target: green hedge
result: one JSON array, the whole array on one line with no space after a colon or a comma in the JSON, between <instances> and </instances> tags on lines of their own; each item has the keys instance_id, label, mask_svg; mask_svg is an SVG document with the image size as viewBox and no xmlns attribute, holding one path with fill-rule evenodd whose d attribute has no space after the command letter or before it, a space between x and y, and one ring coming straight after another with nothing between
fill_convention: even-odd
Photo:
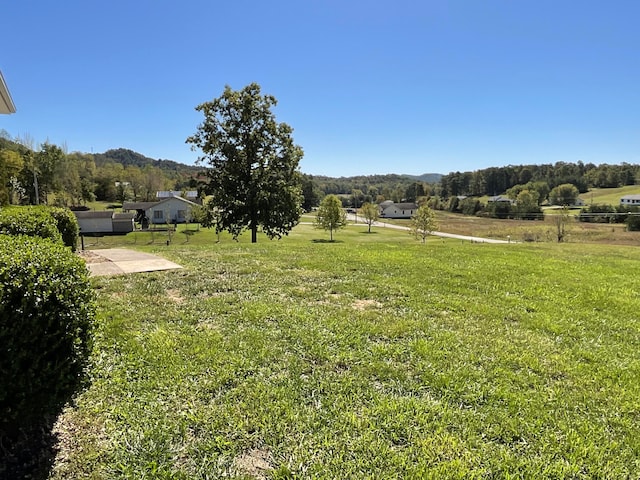
<instances>
[{"instance_id":1,"label":"green hedge","mask_svg":"<svg viewBox=\"0 0 640 480\"><path fill-rule=\"evenodd\" d=\"M36 237L0 235L0 433L9 434L46 416L57 413L84 381L92 340L92 330L95 314L94 294L84 262L61 243Z\"/></svg>"},{"instance_id":2,"label":"green hedge","mask_svg":"<svg viewBox=\"0 0 640 480\"><path fill-rule=\"evenodd\" d=\"M38 237L47 238L60 242L62 241L62 237L55 220L48 210L42 207L8 207L0 209L0 234L38 236Z\"/></svg>"},{"instance_id":3,"label":"green hedge","mask_svg":"<svg viewBox=\"0 0 640 480\"><path fill-rule=\"evenodd\" d=\"M73 212L67 208L53 207L48 208L50 215L54 218L58 230L62 236L62 240L66 246L71 247L72 251L76 251L79 235L79 226L77 218Z\"/></svg>"},{"instance_id":4,"label":"green hedge","mask_svg":"<svg viewBox=\"0 0 640 480\"><path fill-rule=\"evenodd\" d=\"M79 226L76 217L69 209L56 207L40 206L29 206L25 207L8 207L0 210L0 234L37 236L63 242L66 246L71 247L72 251L76 251L79 234Z\"/></svg>"}]
</instances>

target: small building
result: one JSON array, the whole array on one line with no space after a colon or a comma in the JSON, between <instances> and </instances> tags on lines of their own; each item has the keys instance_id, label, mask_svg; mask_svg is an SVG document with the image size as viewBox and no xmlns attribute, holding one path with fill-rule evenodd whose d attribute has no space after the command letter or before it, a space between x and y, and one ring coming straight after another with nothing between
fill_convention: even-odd
<instances>
[{"instance_id":1,"label":"small building","mask_svg":"<svg viewBox=\"0 0 640 480\"><path fill-rule=\"evenodd\" d=\"M114 234L125 234L134 231L135 227L134 218L136 214L130 213L114 213L112 220Z\"/></svg>"},{"instance_id":2,"label":"small building","mask_svg":"<svg viewBox=\"0 0 640 480\"><path fill-rule=\"evenodd\" d=\"M418 205L414 203L396 203L389 201L384 201L379 206L380 210L379 214L381 218L404 219L408 219L412 217L416 212L418 208Z\"/></svg>"},{"instance_id":3,"label":"small building","mask_svg":"<svg viewBox=\"0 0 640 480\"><path fill-rule=\"evenodd\" d=\"M75 211L74 213L78 221L81 235L86 234L105 233L109 233L113 232L113 224L112 220L113 216L113 211Z\"/></svg>"},{"instance_id":4,"label":"small building","mask_svg":"<svg viewBox=\"0 0 640 480\"><path fill-rule=\"evenodd\" d=\"M640 206L640 194L630 194L622 197L621 197L620 201L620 205L623 206Z\"/></svg>"},{"instance_id":5,"label":"small building","mask_svg":"<svg viewBox=\"0 0 640 480\"><path fill-rule=\"evenodd\" d=\"M80 228L80 235L92 236L111 235L124 235L130 232L134 231L134 214L130 213L123 213L117 214L111 211L73 211L76 217Z\"/></svg>"}]
</instances>

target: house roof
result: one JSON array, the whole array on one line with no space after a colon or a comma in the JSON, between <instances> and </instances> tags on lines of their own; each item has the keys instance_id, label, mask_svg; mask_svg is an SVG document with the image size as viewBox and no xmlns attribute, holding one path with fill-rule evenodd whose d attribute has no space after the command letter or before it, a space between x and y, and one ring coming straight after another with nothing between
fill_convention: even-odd
<instances>
[{"instance_id":1,"label":"house roof","mask_svg":"<svg viewBox=\"0 0 640 480\"><path fill-rule=\"evenodd\" d=\"M197 206L197 204L186 199L182 197L176 196L171 196L155 202L124 202L122 208L124 210L148 210L169 201L178 201L183 202L191 206Z\"/></svg>"},{"instance_id":2,"label":"house roof","mask_svg":"<svg viewBox=\"0 0 640 480\"><path fill-rule=\"evenodd\" d=\"M152 207L161 202L124 202L122 208L124 210L147 210Z\"/></svg>"},{"instance_id":3,"label":"house roof","mask_svg":"<svg viewBox=\"0 0 640 480\"><path fill-rule=\"evenodd\" d=\"M157 191L156 196L157 198L178 197L182 197L183 193L187 199L196 199L198 196L198 192L195 190L190 190L186 191Z\"/></svg>"},{"instance_id":4,"label":"house roof","mask_svg":"<svg viewBox=\"0 0 640 480\"><path fill-rule=\"evenodd\" d=\"M127 212L125 213L116 213L113 215L113 219L116 220L130 220L134 218L136 214L134 213Z\"/></svg>"},{"instance_id":5,"label":"house roof","mask_svg":"<svg viewBox=\"0 0 640 480\"><path fill-rule=\"evenodd\" d=\"M621 197L621 200L625 199L630 200L640 200L640 194L629 194Z\"/></svg>"},{"instance_id":6,"label":"house roof","mask_svg":"<svg viewBox=\"0 0 640 480\"><path fill-rule=\"evenodd\" d=\"M111 211L74 211L74 213L78 219L90 219L107 218L111 219L114 213Z\"/></svg>"},{"instance_id":7,"label":"house roof","mask_svg":"<svg viewBox=\"0 0 640 480\"><path fill-rule=\"evenodd\" d=\"M414 203L391 203L391 204L383 206L383 210L391 207L395 207L396 209L403 210L409 210L416 209L419 207Z\"/></svg>"},{"instance_id":8,"label":"house roof","mask_svg":"<svg viewBox=\"0 0 640 480\"><path fill-rule=\"evenodd\" d=\"M493 196L489 197L487 201L490 202L506 202L513 203L513 201L511 198L500 195L495 195L497 196Z\"/></svg>"},{"instance_id":9,"label":"house roof","mask_svg":"<svg viewBox=\"0 0 640 480\"><path fill-rule=\"evenodd\" d=\"M197 204L193 202L182 197L177 196L173 196L161 200L155 203L158 205L169 201L176 201L174 200L180 201L192 206L197 206Z\"/></svg>"},{"instance_id":10,"label":"house roof","mask_svg":"<svg viewBox=\"0 0 640 480\"><path fill-rule=\"evenodd\" d=\"M15 113L16 109L1 72L0 73L0 113L6 114Z\"/></svg>"}]
</instances>

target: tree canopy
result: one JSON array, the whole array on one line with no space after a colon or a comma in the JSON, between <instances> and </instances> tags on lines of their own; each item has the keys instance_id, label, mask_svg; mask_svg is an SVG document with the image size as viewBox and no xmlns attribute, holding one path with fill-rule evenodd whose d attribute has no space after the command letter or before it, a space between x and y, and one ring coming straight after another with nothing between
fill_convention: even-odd
<instances>
[{"instance_id":1,"label":"tree canopy","mask_svg":"<svg viewBox=\"0 0 640 480\"><path fill-rule=\"evenodd\" d=\"M368 226L368 232L371 233L371 226L377 221L379 216L378 208L376 205L367 202L363 204L360 211L363 218L365 222Z\"/></svg>"},{"instance_id":2,"label":"tree canopy","mask_svg":"<svg viewBox=\"0 0 640 480\"><path fill-rule=\"evenodd\" d=\"M204 114L204 120L197 128L197 132L186 140L195 149L200 149L203 153L198 162L209 164L208 181L204 191L213 196L209 206L220 211L218 230L228 230L236 239L245 228L251 230L252 242L256 242L258 227L270 238L279 238L290 231L298 222L301 212L302 197L301 190L301 175L297 168L303 155L302 148L294 144L291 127L285 123L277 123L271 108L278 104L274 96L262 95L258 84L253 83L238 91L232 90L228 85L220 97L197 106L196 110Z\"/></svg>"},{"instance_id":3,"label":"tree canopy","mask_svg":"<svg viewBox=\"0 0 640 480\"><path fill-rule=\"evenodd\" d=\"M333 241L333 232L347 225L346 215L342 207L342 203L336 195L327 195L322 201L317 211L316 222L316 227L330 231L330 240Z\"/></svg>"},{"instance_id":4,"label":"tree canopy","mask_svg":"<svg viewBox=\"0 0 640 480\"><path fill-rule=\"evenodd\" d=\"M411 230L411 234L417 238L421 238L423 244L424 242L425 244L427 236L437 228L437 222L434 211L427 205L421 205L412 218L410 224Z\"/></svg>"},{"instance_id":5,"label":"tree canopy","mask_svg":"<svg viewBox=\"0 0 640 480\"><path fill-rule=\"evenodd\" d=\"M563 184L553 188L549 194L549 202L554 205L574 205L579 195L578 188L572 184L568 183L567 184Z\"/></svg>"}]
</instances>

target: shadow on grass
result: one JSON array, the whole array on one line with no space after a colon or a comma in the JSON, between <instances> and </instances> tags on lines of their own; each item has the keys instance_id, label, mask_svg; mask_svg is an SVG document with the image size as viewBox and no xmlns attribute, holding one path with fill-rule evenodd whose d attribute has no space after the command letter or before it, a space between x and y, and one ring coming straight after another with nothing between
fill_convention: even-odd
<instances>
[{"instance_id":1,"label":"shadow on grass","mask_svg":"<svg viewBox=\"0 0 640 480\"><path fill-rule=\"evenodd\" d=\"M336 240L318 239L312 239L312 242L315 243L344 243L344 242L340 240Z\"/></svg>"},{"instance_id":2,"label":"shadow on grass","mask_svg":"<svg viewBox=\"0 0 640 480\"><path fill-rule=\"evenodd\" d=\"M19 431L9 435L0 435L0 478L7 479L21 479L44 480L48 479L56 456L58 439L57 435L53 433L54 419L43 420L36 425L20 429Z\"/></svg>"},{"instance_id":3,"label":"shadow on grass","mask_svg":"<svg viewBox=\"0 0 640 480\"><path fill-rule=\"evenodd\" d=\"M371 232L364 230L366 231L361 231L360 234L371 235L375 235L379 233L376 231L371 231Z\"/></svg>"}]
</instances>

